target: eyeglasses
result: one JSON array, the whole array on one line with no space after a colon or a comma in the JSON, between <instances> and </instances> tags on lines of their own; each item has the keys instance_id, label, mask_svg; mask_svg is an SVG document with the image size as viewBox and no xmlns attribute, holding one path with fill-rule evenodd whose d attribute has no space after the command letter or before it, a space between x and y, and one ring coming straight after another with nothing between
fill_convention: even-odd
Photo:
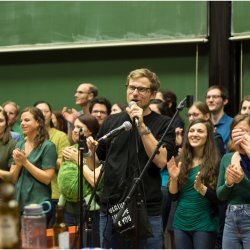
<instances>
[{"instance_id":1,"label":"eyeglasses","mask_svg":"<svg viewBox=\"0 0 250 250\"><path fill-rule=\"evenodd\" d=\"M207 94L206 99L211 99L209 98L216 99L217 99L223 96L219 95L208 95Z\"/></svg>"},{"instance_id":2,"label":"eyeglasses","mask_svg":"<svg viewBox=\"0 0 250 250\"><path fill-rule=\"evenodd\" d=\"M100 113L102 115L106 115L108 113L105 111L93 110L92 112L93 114L97 114Z\"/></svg>"},{"instance_id":3,"label":"eyeglasses","mask_svg":"<svg viewBox=\"0 0 250 250\"><path fill-rule=\"evenodd\" d=\"M201 114L199 113L188 113L187 116L189 118L192 116L196 118L197 117Z\"/></svg>"},{"instance_id":4,"label":"eyeglasses","mask_svg":"<svg viewBox=\"0 0 250 250\"><path fill-rule=\"evenodd\" d=\"M76 93L81 94L89 94L89 92L77 91L76 92Z\"/></svg>"},{"instance_id":5,"label":"eyeglasses","mask_svg":"<svg viewBox=\"0 0 250 250\"><path fill-rule=\"evenodd\" d=\"M10 115L11 116L15 116L17 114L13 112L6 112L8 116Z\"/></svg>"},{"instance_id":6,"label":"eyeglasses","mask_svg":"<svg viewBox=\"0 0 250 250\"><path fill-rule=\"evenodd\" d=\"M136 89L141 95L145 94L150 90L152 89L150 88L142 87L138 87L131 85L126 85L127 89L128 92L131 93L133 93Z\"/></svg>"}]
</instances>

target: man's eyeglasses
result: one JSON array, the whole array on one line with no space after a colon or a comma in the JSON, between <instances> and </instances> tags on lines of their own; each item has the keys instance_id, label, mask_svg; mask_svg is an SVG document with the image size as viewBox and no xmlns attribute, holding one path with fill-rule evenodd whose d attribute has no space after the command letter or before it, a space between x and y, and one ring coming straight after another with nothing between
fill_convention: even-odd
<instances>
[{"instance_id":1,"label":"man's eyeglasses","mask_svg":"<svg viewBox=\"0 0 250 250\"><path fill-rule=\"evenodd\" d=\"M208 95L207 94L206 99L211 99L209 98L216 99L217 99L223 96L219 95Z\"/></svg>"},{"instance_id":2,"label":"man's eyeglasses","mask_svg":"<svg viewBox=\"0 0 250 250\"><path fill-rule=\"evenodd\" d=\"M89 94L89 92L77 91L74 93L81 94Z\"/></svg>"},{"instance_id":3,"label":"man's eyeglasses","mask_svg":"<svg viewBox=\"0 0 250 250\"><path fill-rule=\"evenodd\" d=\"M95 114L101 113L99 114L103 115L107 115L107 112L105 111L93 110L92 113Z\"/></svg>"},{"instance_id":4,"label":"man's eyeglasses","mask_svg":"<svg viewBox=\"0 0 250 250\"><path fill-rule=\"evenodd\" d=\"M136 89L141 95L145 94L150 90L152 89L150 88L142 87L138 87L131 85L126 85L127 89L128 92L131 93L133 93Z\"/></svg>"}]
</instances>

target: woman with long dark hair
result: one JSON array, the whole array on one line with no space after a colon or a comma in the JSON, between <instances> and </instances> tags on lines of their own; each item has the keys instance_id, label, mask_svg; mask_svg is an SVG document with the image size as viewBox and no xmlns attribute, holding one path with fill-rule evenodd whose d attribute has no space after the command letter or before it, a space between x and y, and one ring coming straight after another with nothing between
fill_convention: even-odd
<instances>
[{"instance_id":1,"label":"woman with long dark hair","mask_svg":"<svg viewBox=\"0 0 250 250\"><path fill-rule=\"evenodd\" d=\"M218 173L219 155L214 139L212 122L198 119L192 122L188 128L179 164L177 165L173 157L168 163L169 179L169 192L173 195L177 197L178 201L176 211L174 215L173 224L175 239L175 244L177 249L184 248L215 248L215 236L218 229L218 217L216 214L217 203L216 188Z\"/></svg>"}]
</instances>

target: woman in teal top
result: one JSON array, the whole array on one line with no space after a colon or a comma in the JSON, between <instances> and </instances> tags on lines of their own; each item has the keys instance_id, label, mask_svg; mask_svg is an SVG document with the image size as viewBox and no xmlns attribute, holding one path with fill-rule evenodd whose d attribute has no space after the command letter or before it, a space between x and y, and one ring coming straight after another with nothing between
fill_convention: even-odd
<instances>
[{"instance_id":1,"label":"woman in teal top","mask_svg":"<svg viewBox=\"0 0 250 250\"><path fill-rule=\"evenodd\" d=\"M10 171L12 180L16 185L16 194L20 207L22 213L24 206L33 203L40 203L44 201L49 201L51 196L51 181L55 171L57 156L55 145L48 140L48 134L46 129L42 112L37 108L33 107L25 108L21 115L21 127L25 136L25 140L18 142L14 151L13 152L13 156L14 162L11 167Z\"/></svg>"},{"instance_id":2,"label":"woman in teal top","mask_svg":"<svg viewBox=\"0 0 250 250\"><path fill-rule=\"evenodd\" d=\"M228 207L226 212L226 216L222 244L222 249L230 249L228 248L236 249L250 249L250 180L250 115L238 115L234 117L231 126L231 139L235 152L226 154L221 160L219 178L218 177L217 193L219 200L228 201Z\"/></svg>"},{"instance_id":3,"label":"woman in teal top","mask_svg":"<svg viewBox=\"0 0 250 250\"><path fill-rule=\"evenodd\" d=\"M190 123L186 136L182 151L181 158L178 167L173 157L168 163L169 179L169 192L174 196L178 198L177 208L175 213L173 222L175 243L177 249L204 249L215 248L215 238L218 227L218 218L216 214L216 207L217 199L215 190L217 182L219 159L219 155L213 135L213 127L212 122L198 119Z\"/></svg>"}]
</instances>

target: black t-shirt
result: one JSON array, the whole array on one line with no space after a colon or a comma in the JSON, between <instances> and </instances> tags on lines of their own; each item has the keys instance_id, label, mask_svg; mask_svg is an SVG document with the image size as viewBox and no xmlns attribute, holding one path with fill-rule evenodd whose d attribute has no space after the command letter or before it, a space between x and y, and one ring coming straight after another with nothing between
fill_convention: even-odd
<instances>
[{"instance_id":1,"label":"black t-shirt","mask_svg":"<svg viewBox=\"0 0 250 250\"><path fill-rule=\"evenodd\" d=\"M131 189L134 183L134 178L138 176L138 169L142 170L145 166L149 158L146 153L137 129L134 125L130 131L122 131L117 136L99 144L97 151L99 159L105 161L103 188L103 193L101 197L103 212L108 207L124 200L126 196ZM161 212L161 204L162 198L160 169L152 162L145 172L142 179L142 184L146 201L147 210L149 215L159 215ZM152 111L149 115L143 117L144 122L158 141L160 140L166 129L170 121L170 118L165 116L159 115ZM97 136L97 139L123 124L125 120L131 122L127 112L122 112L114 115L110 115L103 124ZM170 159L174 152L175 138L175 133L174 126L170 126L168 131L162 140L162 141L167 148L168 154L167 158ZM138 142L136 144L136 137Z\"/></svg>"}]
</instances>

